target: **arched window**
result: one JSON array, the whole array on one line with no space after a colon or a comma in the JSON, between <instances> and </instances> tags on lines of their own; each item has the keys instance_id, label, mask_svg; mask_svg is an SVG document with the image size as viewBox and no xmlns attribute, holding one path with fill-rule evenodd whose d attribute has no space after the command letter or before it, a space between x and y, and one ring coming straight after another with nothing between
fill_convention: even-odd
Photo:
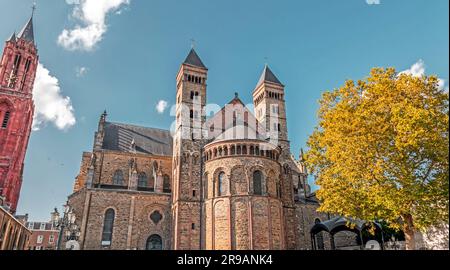
<instances>
[{"instance_id":1,"label":"arched window","mask_svg":"<svg viewBox=\"0 0 450 270\"><path fill-rule=\"evenodd\" d=\"M323 250L325 249L324 246L323 232L319 232L321 233L316 234L316 246L318 250ZM320 219L316 218L318 219L315 219L315 224L317 224L321 223Z\"/></svg>"},{"instance_id":2,"label":"arched window","mask_svg":"<svg viewBox=\"0 0 450 270\"><path fill-rule=\"evenodd\" d=\"M231 151L230 155L235 155L236 153L235 147L233 144L231 147Z\"/></svg>"},{"instance_id":3,"label":"arched window","mask_svg":"<svg viewBox=\"0 0 450 270\"><path fill-rule=\"evenodd\" d=\"M263 192L262 187L262 180L263 176L261 171L258 170L253 173L253 190L255 195L262 195Z\"/></svg>"},{"instance_id":4,"label":"arched window","mask_svg":"<svg viewBox=\"0 0 450 270\"><path fill-rule=\"evenodd\" d=\"M108 209L105 213L103 228L102 239L102 247L107 247L111 246L113 231L115 215L115 211L112 209Z\"/></svg>"},{"instance_id":5,"label":"arched window","mask_svg":"<svg viewBox=\"0 0 450 270\"><path fill-rule=\"evenodd\" d=\"M170 177L168 175L164 175L163 180L163 190L165 193L169 193L171 192L171 188Z\"/></svg>"},{"instance_id":6,"label":"arched window","mask_svg":"<svg viewBox=\"0 0 450 270\"><path fill-rule=\"evenodd\" d=\"M113 177L113 185L123 186L124 182L124 178L123 173L121 170L116 170Z\"/></svg>"},{"instance_id":7,"label":"arched window","mask_svg":"<svg viewBox=\"0 0 450 270\"><path fill-rule=\"evenodd\" d=\"M28 58L25 65L25 73L28 73L29 69L30 71L31 62L31 58Z\"/></svg>"},{"instance_id":8,"label":"arched window","mask_svg":"<svg viewBox=\"0 0 450 270\"><path fill-rule=\"evenodd\" d=\"M15 75L16 73L17 75L17 72L19 68L22 58L23 57L19 54L17 54L14 61L14 68L13 66L14 70L13 69Z\"/></svg>"},{"instance_id":9,"label":"arched window","mask_svg":"<svg viewBox=\"0 0 450 270\"><path fill-rule=\"evenodd\" d=\"M163 245L161 236L154 234L156 235L151 235L147 240L146 246L146 250L163 250Z\"/></svg>"},{"instance_id":10,"label":"arched window","mask_svg":"<svg viewBox=\"0 0 450 270\"><path fill-rule=\"evenodd\" d=\"M218 175L218 182L217 180L218 190L217 195L220 196L221 196L225 195L226 191L225 174L226 173L222 172Z\"/></svg>"},{"instance_id":11,"label":"arched window","mask_svg":"<svg viewBox=\"0 0 450 270\"><path fill-rule=\"evenodd\" d=\"M141 172L138 177L138 187L141 187L146 188L148 184L148 179L146 173L142 172Z\"/></svg>"}]
</instances>

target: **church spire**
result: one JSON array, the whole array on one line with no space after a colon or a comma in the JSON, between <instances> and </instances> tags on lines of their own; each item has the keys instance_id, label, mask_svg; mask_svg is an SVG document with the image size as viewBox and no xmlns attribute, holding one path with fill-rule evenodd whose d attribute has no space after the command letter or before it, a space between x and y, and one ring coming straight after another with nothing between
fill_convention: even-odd
<instances>
[{"instance_id":1,"label":"church spire","mask_svg":"<svg viewBox=\"0 0 450 270\"><path fill-rule=\"evenodd\" d=\"M16 33L14 32L7 41L8 42L16 42Z\"/></svg>"},{"instance_id":2,"label":"church spire","mask_svg":"<svg viewBox=\"0 0 450 270\"><path fill-rule=\"evenodd\" d=\"M22 39L27 41L30 42L34 43L34 32L33 21L34 13L36 8L36 4L33 4L32 10L32 14L30 18L24 27L23 27L18 36L18 39Z\"/></svg>"},{"instance_id":3,"label":"church spire","mask_svg":"<svg viewBox=\"0 0 450 270\"><path fill-rule=\"evenodd\" d=\"M259 81L258 82L257 87L261 85L262 83L267 82L273 83L276 84L283 86L283 85L274 74L271 70L267 64L266 63L262 74Z\"/></svg>"},{"instance_id":4,"label":"church spire","mask_svg":"<svg viewBox=\"0 0 450 270\"><path fill-rule=\"evenodd\" d=\"M198 55L194 49L195 48L192 48L183 64L185 64L189 65L206 69L206 67L203 63Z\"/></svg>"}]
</instances>

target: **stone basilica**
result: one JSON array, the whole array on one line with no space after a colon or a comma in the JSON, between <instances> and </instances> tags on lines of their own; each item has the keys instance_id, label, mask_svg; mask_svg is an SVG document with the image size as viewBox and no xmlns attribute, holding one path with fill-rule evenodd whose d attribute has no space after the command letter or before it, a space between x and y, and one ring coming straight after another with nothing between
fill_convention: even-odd
<instances>
[{"instance_id":1,"label":"stone basilica","mask_svg":"<svg viewBox=\"0 0 450 270\"><path fill-rule=\"evenodd\" d=\"M69 197L69 204L74 210L80 230L79 244L81 249L90 250L108 249L135 250L154 250L163 249L186 250L260 250L311 249L310 230L314 223L326 217L316 212L318 204L307 183L307 174L301 153L298 161L291 152L288 136L285 100L285 88L267 65L253 92L254 113L249 110L239 98L238 94L218 112L208 119L207 92L208 70L193 48L180 68L176 80L176 123L173 131L110 122L106 112L101 115L94 139L92 151L83 153L80 171L76 178L73 193Z\"/></svg>"}]
</instances>

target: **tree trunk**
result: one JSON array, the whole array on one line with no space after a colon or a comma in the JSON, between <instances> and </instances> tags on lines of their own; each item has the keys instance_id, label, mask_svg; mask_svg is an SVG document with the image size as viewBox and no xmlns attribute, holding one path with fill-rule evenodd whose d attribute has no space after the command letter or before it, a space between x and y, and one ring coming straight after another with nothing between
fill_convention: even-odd
<instances>
[{"instance_id":1,"label":"tree trunk","mask_svg":"<svg viewBox=\"0 0 450 270\"><path fill-rule=\"evenodd\" d=\"M415 234L415 230L413 222L413 218L412 215L408 214L404 215L403 216L404 226L404 230L406 245L406 250L415 250L416 248Z\"/></svg>"}]
</instances>

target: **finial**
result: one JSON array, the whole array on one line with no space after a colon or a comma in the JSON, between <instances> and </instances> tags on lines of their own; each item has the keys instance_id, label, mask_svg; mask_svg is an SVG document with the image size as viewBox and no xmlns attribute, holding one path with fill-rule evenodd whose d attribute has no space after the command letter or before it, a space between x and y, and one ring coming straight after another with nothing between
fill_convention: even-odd
<instances>
[{"instance_id":1,"label":"finial","mask_svg":"<svg viewBox=\"0 0 450 270\"><path fill-rule=\"evenodd\" d=\"M265 63L265 67L269 66L268 65L268 57L266 57L268 56L264 57Z\"/></svg>"},{"instance_id":2,"label":"finial","mask_svg":"<svg viewBox=\"0 0 450 270\"><path fill-rule=\"evenodd\" d=\"M304 156L304 152L302 147L300 150L300 161L304 162L303 161L305 160Z\"/></svg>"},{"instance_id":3,"label":"finial","mask_svg":"<svg viewBox=\"0 0 450 270\"><path fill-rule=\"evenodd\" d=\"M136 151L136 146L135 139L133 138L130 146L130 150L134 152Z\"/></svg>"},{"instance_id":4,"label":"finial","mask_svg":"<svg viewBox=\"0 0 450 270\"><path fill-rule=\"evenodd\" d=\"M239 96L238 92L235 92L235 97L236 99L240 97Z\"/></svg>"},{"instance_id":5,"label":"finial","mask_svg":"<svg viewBox=\"0 0 450 270\"><path fill-rule=\"evenodd\" d=\"M36 1L34 1L32 7L32 13L31 17L33 17L36 9L37 7L36 8L37 4Z\"/></svg>"},{"instance_id":6,"label":"finial","mask_svg":"<svg viewBox=\"0 0 450 270\"><path fill-rule=\"evenodd\" d=\"M194 49L195 48L195 44L196 40L193 38L190 39L191 43L191 49Z\"/></svg>"},{"instance_id":7,"label":"finial","mask_svg":"<svg viewBox=\"0 0 450 270\"><path fill-rule=\"evenodd\" d=\"M100 121L99 123L102 124L100 123L105 123L106 122L107 114L106 110L101 114Z\"/></svg>"}]
</instances>

